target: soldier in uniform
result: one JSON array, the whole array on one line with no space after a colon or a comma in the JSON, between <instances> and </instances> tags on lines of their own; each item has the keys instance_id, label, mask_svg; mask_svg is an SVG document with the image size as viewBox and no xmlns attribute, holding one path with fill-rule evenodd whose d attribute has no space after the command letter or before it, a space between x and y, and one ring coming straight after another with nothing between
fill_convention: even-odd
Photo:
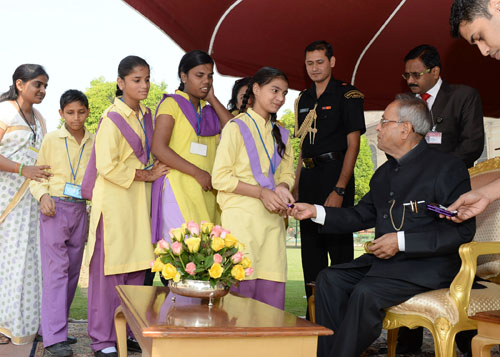
<instances>
[{"instance_id":1,"label":"soldier in uniform","mask_svg":"<svg viewBox=\"0 0 500 357\"><path fill-rule=\"evenodd\" d=\"M297 168L294 195L299 201L331 207L352 207L354 203L354 179L353 172L360 145L360 136L366 131L365 126L363 106L363 94L350 84L332 78L332 70L336 64L331 45L325 41L315 41L305 48L305 63L307 72L313 83L311 87L301 93L295 104L295 112L296 122L295 135L300 138L301 151ZM320 234L316 223L308 220L300 222L302 263L307 299L312 292L308 284L315 281L317 274L328 265L328 254L333 265L353 260L353 234Z\"/></svg>"}]
</instances>

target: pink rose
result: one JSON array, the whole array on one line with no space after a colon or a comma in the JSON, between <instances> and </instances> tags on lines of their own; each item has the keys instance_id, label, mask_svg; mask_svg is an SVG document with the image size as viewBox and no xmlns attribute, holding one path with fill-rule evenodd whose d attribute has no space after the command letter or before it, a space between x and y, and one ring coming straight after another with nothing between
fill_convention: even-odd
<instances>
[{"instance_id":1,"label":"pink rose","mask_svg":"<svg viewBox=\"0 0 500 357\"><path fill-rule=\"evenodd\" d=\"M251 268L246 268L245 271L245 276L247 277L249 276L253 273L254 269L250 267Z\"/></svg>"},{"instance_id":2,"label":"pink rose","mask_svg":"<svg viewBox=\"0 0 500 357\"><path fill-rule=\"evenodd\" d=\"M233 264L237 264L240 263L243 257L243 253L240 250L231 257L231 260Z\"/></svg>"},{"instance_id":3,"label":"pink rose","mask_svg":"<svg viewBox=\"0 0 500 357\"><path fill-rule=\"evenodd\" d=\"M211 232L211 236L214 237L220 237L221 234L223 230L221 226L217 225L215 226L214 226Z\"/></svg>"},{"instance_id":4,"label":"pink rose","mask_svg":"<svg viewBox=\"0 0 500 357\"><path fill-rule=\"evenodd\" d=\"M186 227L190 233L191 235L195 235L198 236L200 232L200 228L198 224L197 223L193 221L189 221L188 223L187 221Z\"/></svg>"},{"instance_id":5,"label":"pink rose","mask_svg":"<svg viewBox=\"0 0 500 357\"><path fill-rule=\"evenodd\" d=\"M185 271L189 274L193 276L195 274L196 266L193 262L189 262L186 266Z\"/></svg>"},{"instance_id":6,"label":"pink rose","mask_svg":"<svg viewBox=\"0 0 500 357\"><path fill-rule=\"evenodd\" d=\"M227 233L228 235L230 232L229 230L223 229L222 230L222 231L220 235L220 237L224 239Z\"/></svg>"},{"instance_id":7,"label":"pink rose","mask_svg":"<svg viewBox=\"0 0 500 357\"><path fill-rule=\"evenodd\" d=\"M170 248L169 243L163 239L162 238L159 242L159 244L160 248L168 251Z\"/></svg>"},{"instance_id":8,"label":"pink rose","mask_svg":"<svg viewBox=\"0 0 500 357\"><path fill-rule=\"evenodd\" d=\"M182 252L182 243L176 241L171 244L171 247L173 254L179 256Z\"/></svg>"},{"instance_id":9,"label":"pink rose","mask_svg":"<svg viewBox=\"0 0 500 357\"><path fill-rule=\"evenodd\" d=\"M214 263L220 263L218 264L222 263L223 258L220 254L216 253L216 255L215 253L213 257L214 259Z\"/></svg>"}]
</instances>

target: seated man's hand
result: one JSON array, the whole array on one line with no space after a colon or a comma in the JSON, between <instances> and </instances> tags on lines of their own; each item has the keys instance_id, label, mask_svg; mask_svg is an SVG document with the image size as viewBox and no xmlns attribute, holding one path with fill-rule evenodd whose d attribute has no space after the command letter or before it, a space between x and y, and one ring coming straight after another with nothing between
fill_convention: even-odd
<instances>
[{"instance_id":1,"label":"seated man's hand","mask_svg":"<svg viewBox=\"0 0 500 357\"><path fill-rule=\"evenodd\" d=\"M369 246L369 250L377 257L381 259L388 259L394 256L399 250L397 235L397 233L388 233L374 240L373 239L373 244Z\"/></svg>"},{"instance_id":2,"label":"seated man's hand","mask_svg":"<svg viewBox=\"0 0 500 357\"><path fill-rule=\"evenodd\" d=\"M310 218L315 218L316 216L316 207L313 205L305 203L295 203L293 207L294 208L288 208L288 215L292 215L295 219L300 220L302 220Z\"/></svg>"}]
</instances>

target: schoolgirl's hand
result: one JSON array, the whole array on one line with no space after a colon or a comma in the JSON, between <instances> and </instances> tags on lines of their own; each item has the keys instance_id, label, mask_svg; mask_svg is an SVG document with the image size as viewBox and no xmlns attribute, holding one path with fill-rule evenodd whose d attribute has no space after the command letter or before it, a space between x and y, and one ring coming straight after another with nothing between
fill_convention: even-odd
<instances>
[{"instance_id":1,"label":"schoolgirl's hand","mask_svg":"<svg viewBox=\"0 0 500 357\"><path fill-rule=\"evenodd\" d=\"M45 194L41 197L40 202L40 212L46 216L51 216L49 217L55 216L56 212L56 208L54 200L52 198L49 194Z\"/></svg>"},{"instance_id":2,"label":"schoolgirl's hand","mask_svg":"<svg viewBox=\"0 0 500 357\"><path fill-rule=\"evenodd\" d=\"M280 213L287 210L287 206L276 192L266 188L262 188L259 197L262 202L267 209L272 212Z\"/></svg>"},{"instance_id":3,"label":"schoolgirl's hand","mask_svg":"<svg viewBox=\"0 0 500 357\"><path fill-rule=\"evenodd\" d=\"M277 194L286 205L291 204L295 202L295 199L287 187L280 184L275 189L276 194Z\"/></svg>"},{"instance_id":4,"label":"schoolgirl's hand","mask_svg":"<svg viewBox=\"0 0 500 357\"><path fill-rule=\"evenodd\" d=\"M47 165L40 165L38 166L23 166L21 172L24 177L40 182L43 180L47 180L49 177L54 176L48 171L51 167Z\"/></svg>"},{"instance_id":5,"label":"schoolgirl's hand","mask_svg":"<svg viewBox=\"0 0 500 357\"><path fill-rule=\"evenodd\" d=\"M154 181L160 177L169 173L169 167L166 165L157 160L156 160L150 172L151 172L151 181Z\"/></svg>"},{"instance_id":6,"label":"schoolgirl's hand","mask_svg":"<svg viewBox=\"0 0 500 357\"><path fill-rule=\"evenodd\" d=\"M212 191L211 175L207 172L203 170L199 169L196 173L194 177L200 185L204 191Z\"/></svg>"}]
</instances>

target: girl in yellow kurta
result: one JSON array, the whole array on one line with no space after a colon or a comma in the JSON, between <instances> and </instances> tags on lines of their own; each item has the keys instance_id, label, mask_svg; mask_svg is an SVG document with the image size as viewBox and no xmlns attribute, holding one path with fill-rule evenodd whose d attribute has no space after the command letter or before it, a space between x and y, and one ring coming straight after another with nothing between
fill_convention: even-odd
<instances>
[{"instance_id":1,"label":"girl in yellow kurta","mask_svg":"<svg viewBox=\"0 0 500 357\"><path fill-rule=\"evenodd\" d=\"M169 239L169 229L180 227L182 223L192 220L197 222L208 221L218 224L220 219L214 191L211 182L211 173L221 128L232 116L215 97L212 86L213 60L207 53L197 50L186 53L180 61L178 73L181 80L181 85L174 95L165 95L157 110L152 150L153 154L171 169L168 175L153 184L153 241L155 242L162 238Z\"/></svg>"},{"instance_id":2,"label":"girl in yellow kurta","mask_svg":"<svg viewBox=\"0 0 500 357\"><path fill-rule=\"evenodd\" d=\"M276 113L285 101L285 96L288 90L288 81L284 73L274 68L264 67L258 71L252 79L243 101L244 107L250 95L254 97L253 107L238 116L226 126L223 130L214 165L212 180L214 188L219 190L217 199L222 211L222 226L227 229L246 246L245 252L253 263L254 273L234 290L240 293L282 309L284 305L286 274L286 267L285 227L283 217L289 204L294 203L290 190L294 183L293 154L291 144L286 131L276 124Z\"/></svg>"},{"instance_id":3,"label":"girl in yellow kurta","mask_svg":"<svg viewBox=\"0 0 500 357\"><path fill-rule=\"evenodd\" d=\"M103 114L95 140L95 167L97 175L92 195L92 208L87 249L86 263L89 264L88 331L92 341L91 346L94 351L100 351L101 355L116 353L116 338L113 320L114 311L119 304L119 299L115 290L117 284L144 285L144 271L149 268L150 261L154 259L153 248L151 244L150 205L150 185L146 181L153 181L167 172L166 165L155 163L151 170L145 169L151 161L149 146L152 139L152 126L150 110L139 102L148 96L150 72L148 63L138 56L128 56L121 61L118 70L116 100ZM90 163L87 171L93 167Z\"/></svg>"}]
</instances>

